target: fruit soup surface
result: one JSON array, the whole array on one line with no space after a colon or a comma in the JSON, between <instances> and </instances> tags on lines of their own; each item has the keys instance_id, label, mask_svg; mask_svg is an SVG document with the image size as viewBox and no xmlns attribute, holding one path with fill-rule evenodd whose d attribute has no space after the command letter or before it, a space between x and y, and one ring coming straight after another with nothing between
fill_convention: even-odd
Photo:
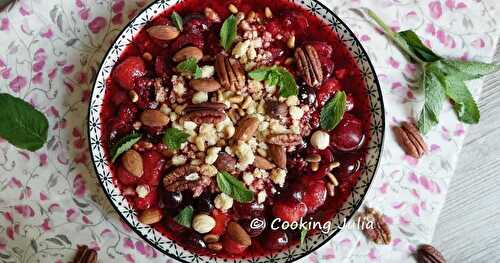
<instances>
[{"instance_id":1,"label":"fruit soup surface","mask_svg":"<svg viewBox=\"0 0 500 263\"><path fill-rule=\"evenodd\" d=\"M348 48L324 22L299 6L284 0L222 1L186 0L157 16L142 29L122 54L106 84L104 106L101 114L104 129L102 138L110 161L118 143L131 134L141 137L111 164L114 181L138 213L140 221L153 227L188 250L201 255L212 255L225 258L237 258L266 254L300 243L300 230L273 230L269 227L274 220L293 222L299 220L324 222L330 220L346 201L361 173L367 151L370 117L366 88L360 72ZM272 66L288 72L296 82L297 96L280 97L280 86L252 78L250 72ZM331 132L320 128L320 114L325 104L341 91L346 93L345 113L339 124ZM251 200L241 200L222 189L218 178L222 172L238 181L238 185L251 194ZM227 51L221 46L220 33L222 25L231 14L236 18L238 36ZM167 140L167 134L174 131L186 136L177 150ZM198 69L191 72L179 69L178 65L188 60L195 61ZM174 11L182 18L182 31L176 28L171 16ZM251 229L250 222L257 218L267 225ZM188 224L179 222L179 214L188 215Z\"/></svg>"}]
</instances>

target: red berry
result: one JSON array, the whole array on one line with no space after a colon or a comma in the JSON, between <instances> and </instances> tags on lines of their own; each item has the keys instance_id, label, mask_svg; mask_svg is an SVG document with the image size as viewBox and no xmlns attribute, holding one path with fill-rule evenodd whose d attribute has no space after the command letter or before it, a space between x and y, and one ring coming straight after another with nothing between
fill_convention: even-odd
<instances>
[{"instance_id":1,"label":"red berry","mask_svg":"<svg viewBox=\"0 0 500 263\"><path fill-rule=\"evenodd\" d=\"M135 57L130 57L126 59L122 62L114 69L113 76L114 80L123 88L129 90L133 89L135 82L138 78L143 77L146 73L146 67L144 61L139 57L133 56Z\"/></svg>"},{"instance_id":2,"label":"red berry","mask_svg":"<svg viewBox=\"0 0 500 263\"><path fill-rule=\"evenodd\" d=\"M282 249L288 244L289 240L287 235L285 231L279 230L270 230L266 235L264 240L266 240L265 245L268 249L274 250L278 250Z\"/></svg>"},{"instance_id":3,"label":"red berry","mask_svg":"<svg viewBox=\"0 0 500 263\"><path fill-rule=\"evenodd\" d=\"M304 192L302 201L306 204L307 207L309 212L313 212L319 207L323 205L326 199L327 193L324 181L322 180L315 180L311 181L305 182L305 190Z\"/></svg>"},{"instance_id":4,"label":"red berry","mask_svg":"<svg viewBox=\"0 0 500 263\"><path fill-rule=\"evenodd\" d=\"M152 188L149 193L148 195L143 198L137 198L135 201L135 208L140 210L144 210L150 208L157 203L157 199L158 195L156 188Z\"/></svg>"},{"instance_id":5,"label":"red berry","mask_svg":"<svg viewBox=\"0 0 500 263\"><path fill-rule=\"evenodd\" d=\"M118 112L118 119L125 123L131 123L135 120L138 110L136 106L132 103L131 102L127 102L120 105Z\"/></svg>"},{"instance_id":6,"label":"red berry","mask_svg":"<svg viewBox=\"0 0 500 263\"><path fill-rule=\"evenodd\" d=\"M222 241L222 245L226 252L230 253L231 254L240 254L244 252L246 250L247 246L242 245L231 239L228 236L224 235Z\"/></svg>"},{"instance_id":7,"label":"red berry","mask_svg":"<svg viewBox=\"0 0 500 263\"><path fill-rule=\"evenodd\" d=\"M362 122L356 117L350 113L346 113L343 119L340 123L330 134L330 145L338 150L347 152L349 151L353 151L361 147L364 141L363 126Z\"/></svg>"},{"instance_id":8,"label":"red berry","mask_svg":"<svg viewBox=\"0 0 500 263\"><path fill-rule=\"evenodd\" d=\"M142 154L143 161L144 173L141 177L140 180L141 183L146 184L150 186L156 186L159 184L162 174L165 162L165 160L161 154L155 151L149 151Z\"/></svg>"},{"instance_id":9,"label":"red berry","mask_svg":"<svg viewBox=\"0 0 500 263\"><path fill-rule=\"evenodd\" d=\"M335 79L331 78L331 79L326 80L318 89L316 93L317 106L320 108L328 102L333 96L337 91L341 90L341 87L339 82Z\"/></svg>"},{"instance_id":10,"label":"red berry","mask_svg":"<svg viewBox=\"0 0 500 263\"><path fill-rule=\"evenodd\" d=\"M243 203L235 202L234 206L233 207L233 212L234 210L236 216L241 219L253 219L251 218L262 216L264 212L264 204L260 204L256 202L248 203Z\"/></svg>"},{"instance_id":11,"label":"red berry","mask_svg":"<svg viewBox=\"0 0 500 263\"><path fill-rule=\"evenodd\" d=\"M121 183L126 186L131 185L133 185L137 183L138 177L135 176L128 172L124 167L120 166L119 166L117 171L118 181Z\"/></svg>"},{"instance_id":12,"label":"red berry","mask_svg":"<svg viewBox=\"0 0 500 263\"><path fill-rule=\"evenodd\" d=\"M230 219L229 215L219 210L215 209L212 214L213 218L215 219L216 223L215 227L212 229L210 233L220 236L225 232L226 226Z\"/></svg>"},{"instance_id":13,"label":"red berry","mask_svg":"<svg viewBox=\"0 0 500 263\"><path fill-rule=\"evenodd\" d=\"M278 218L285 221L291 222L295 222L307 214L307 207L305 203L294 199L289 199L287 200L280 200L274 203L273 210L273 215Z\"/></svg>"}]
</instances>

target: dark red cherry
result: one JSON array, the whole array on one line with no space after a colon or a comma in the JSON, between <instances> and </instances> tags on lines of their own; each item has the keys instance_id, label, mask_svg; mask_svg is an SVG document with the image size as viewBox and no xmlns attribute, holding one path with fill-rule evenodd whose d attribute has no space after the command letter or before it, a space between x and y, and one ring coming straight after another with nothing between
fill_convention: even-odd
<instances>
[{"instance_id":1,"label":"dark red cherry","mask_svg":"<svg viewBox=\"0 0 500 263\"><path fill-rule=\"evenodd\" d=\"M267 222L265 218L263 217L258 217L260 218L249 219L245 219L241 220L238 222L245 230L251 237L256 237L262 234L266 227ZM260 220L258 221L263 223L255 224L257 223L252 224L253 219L254 220Z\"/></svg>"},{"instance_id":2,"label":"dark red cherry","mask_svg":"<svg viewBox=\"0 0 500 263\"><path fill-rule=\"evenodd\" d=\"M264 204L260 204L256 202L248 203L243 203L235 202L233 206L233 212L234 210L236 216L241 219L249 219L262 216L264 212Z\"/></svg>"},{"instance_id":3,"label":"dark red cherry","mask_svg":"<svg viewBox=\"0 0 500 263\"><path fill-rule=\"evenodd\" d=\"M144 170L144 173L140 180L143 184L146 184L152 186L157 186L160 182L166 161L160 153L156 151L148 151L142 154Z\"/></svg>"},{"instance_id":4,"label":"dark red cherry","mask_svg":"<svg viewBox=\"0 0 500 263\"><path fill-rule=\"evenodd\" d=\"M279 230L271 230L265 235L264 242L265 240L264 245L269 249L274 250L278 250L282 249L287 245L289 241L288 236L285 231Z\"/></svg>"},{"instance_id":5,"label":"dark red cherry","mask_svg":"<svg viewBox=\"0 0 500 263\"><path fill-rule=\"evenodd\" d=\"M180 192L167 192L164 194L163 201L166 208L173 209L177 208L182 204L183 198L183 194Z\"/></svg>"},{"instance_id":6,"label":"dark red cherry","mask_svg":"<svg viewBox=\"0 0 500 263\"><path fill-rule=\"evenodd\" d=\"M356 117L349 113L345 113L343 120L339 124L330 134L330 145L338 150L346 152L353 151L360 148L364 142L363 125L361 121Z\"/></svg>"},{"instance_id":7,"label":"dark red cherry","mask_svg":"<svg viewBox=\"0 0 500 263\"><path fill-rule=\"evenodd\" d=\"M201 235L193 231L185 231L188 233L183 233L182 237L183 236L185 237L185 241L188 246L188 247L197 248L206 248L206 244L203 240Z\"/></svg>"},{"instance_id":8,"label":"dark red cherry","mask_svg":"<svg viewBox=\"0 0 500 263\"><path fill-rule=\"evenodd\" d=\"M214 204L212 201L211 195L205 192L200 196L194 200L194 206L195 210L199 213L203 213L210 214L214 208Z\"/></svg>"},{"instance_id":9,"label":"dark red cherry","mask_svg":"<svg viewBox=\"0 0 500 263\"><path fill-rule=\"evenodd\" d=\"M284 198L275 202L272 211L274 216L284 221L293 222L299 221L302 217L306 215L307 211L307 207L305 203L297 200Z\"/></svg>"},{"instance_id":10,"label":"dark red cherry","mask_svg":"<svg viewBox=\"0 0 500 263\"><path fill-rule=\"evenodd\" d=\"M305 203L308 209L308 212L314 212L318 208L323 205L326 199L327 193L325 184L323 180L314 180L312 181L308 180L304 180L305 188L302 201Z\"/></svg>"},{"instance_id":11,"label":"dark red cherry","mask_svg":"<svg viewBox=\"0 0 500 263\"><path fill-rule=\"evenodd\" d=\"M327 80L317 89L316 93L316 97L317 107L321 108L324 105L330 100L337 91L341 90L341 86L339 82L335 79L331 78Z\"/></svg>"}]
</instances>

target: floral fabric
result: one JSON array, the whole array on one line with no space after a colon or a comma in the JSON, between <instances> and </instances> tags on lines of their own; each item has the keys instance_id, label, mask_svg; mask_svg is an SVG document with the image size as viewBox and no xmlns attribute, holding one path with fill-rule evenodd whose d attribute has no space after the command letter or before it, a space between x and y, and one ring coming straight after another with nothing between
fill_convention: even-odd
<instances>
[{"instance_id":1,"label":"floral fabric","mask_svg":"<svg viewBox=\"0 0 500 263\"><path fill-rule=\"evenodd\" d=\"M50 125L48 142L45 147L35 153L19 150L0 140L0 260L4 262L68 262L74 256L77 244L86 244L98 250L101 262L174 262L149 246L123 224L98 185L90 159L86 131L89 98L95 74L105 53L122 27L150 1L100 0L17 0L0 14L0 90L28 100L48 116ZM419 161L405 155L395 142L390 127L400 121L416 117L423 101L422 92L411 88L415 85L416 67L408 62L377 30L349 9L359 7L371 7L395 29L415 29L425 42L443 56L484 61L490 60L496 47L500 27L496 19L500 14L500 8L495 0L401 0L324 0L325 4L333 9L355 32L367 50L379 76L385 98L387 127L385 148L379 170L365 202L383 212L392 231L393 241L389 246L376 246L366 240L358 230L345 230L323 247L300 262L412 262L411 254L419 243L431 241L433 231L449 185L467 128L458 122L450 106L446 106L439 125L426 138L432 152ZM476 96L480 93L481 81L474 81L470 86Z\"/></svg>"}]
</instances>

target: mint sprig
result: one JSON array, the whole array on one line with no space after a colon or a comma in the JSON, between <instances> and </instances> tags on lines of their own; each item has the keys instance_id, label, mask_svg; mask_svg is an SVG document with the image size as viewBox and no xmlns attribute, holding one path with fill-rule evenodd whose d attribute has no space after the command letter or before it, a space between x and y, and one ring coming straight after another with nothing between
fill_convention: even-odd
<instances>
[{"instance_id":1,"label":"mint sprig","mask_svg":"<svg viewBox=\"0 0 500 263\"><path fill-rule=\"evenodd\" d=\"M183 31L183 20L181 16L176 12L174 11L171 16L172 21L177 29L181 32Z\"/></svg>"},{"instance_id":2,"label":"mint sprig","mask_svg":"<svg viewBox=\"0 0 500 263\"><path fill-rule=\"evenodd\" d=\"M221 171L216 174L216 179L219 189L224 193L230 196L237 201L241 203L248 203L253 201L253 192L247 189L244 183L240 181L226 171Z\"/></svg>"},{"instance_id":3,"label":"mint sprig","mask_svg":"<svg viewBox=\"0 0 500 263\"><path fill-rule=\"evenodd\" d=\"M174 217L174 221L181 225L182 225L188 228L191 228L192 219L194 211L194 209L192 206L188 206L181 210L181 211L178 215Z\"/></svg>"},{"instance_id":4,"label":"mint sprig","mask_svg":"<svg viewBox=\"0 0 500 263\"><path fill-rule=\"evenodd\" d=\"M110 152L112 157L112 162L115 162L118 157L125 152L132 148L132 146L138 142L141 138L142 137L140 134L136 133L132 133L117 141L111 148Z\"/></svg>"},{"instance_id":5,"label":"mint sprig","mask_svg":"<svg viewBox=\"0 0 500 263\"><path fill-rule=\"evenodd\" d=\"M200 67L198 65L198 61L194 58L189 58L177 65L176 69L181 72L186 73L192 74L194 77L194 79L198 79L202 77L202 71Z\"/></svg>"},{"instance_id":6,"label":"mint sprig","mask_svg":"<svg viewBox=\"0 0 500 263\"><path fill-rule=\"evenodd\" d=\"M452 102L455 113L460 121L469 124L475 124L479 122L480 118L480 113L477 104L468 89L464 81L477 79L500 70L500 65L477 62L468 62L457 60L443 58L424 45L416 33L410 30L396 33L388 26L371 10L366 10L366 13L382 28L384 32L400 49L404 54L421 68L421 73L419 81L425 94L425 102L417 123L419 130L424 134L428 133L431 129L439 123L439 118L445 99L449 99Z\"/></svg>"},{"instance_id":7,"label":"mint sprig","mask_svg":"<svg viewBox=\"0 0 500 263\"><path fill-rule=\"evenodd\" d=\"M35 151L41 148L47 140L48 132L48 121L45 115L36 109L29 103L21 99L5 93L0 93L0 137L6 140L17 148L24 149L31 151Z\"/></svg>"},{"instance_id":8,"label":"mint sprig","mask_svg":"<svg viewBox=\"0 0 500 263\"><path fill-rule=\"evenodd\" d=\"M237 19L234 15L230 15L224 22L221 28L220 33L220 43L223 48L227 51L231 48L236 38L237 34Z\"/></svg>"},{"instance_id":9,"label":"mint sprig","mask_svg":"<svg viewBox=\"0 0 500 263\"><path fill-rule=\"evenodd\" d=\"M309 232L309 229L305 227L303 227L299 230L301 230L300 235L300 244L301 246L304 245L306 237L307 237L307 233Z\"/></svg>"},{"instance_id":10,"label":"mint sprig","mask_svg":"<svg viewBox=\"0 0 500 263\"><path fill-rule=\"evenodd\" d=\"M291 73L286 69L282 67L276 66L272 67L263 67L255 70L249 73L249 77L255 80L260 81L265 81L268 86L279 86L280 90L280 97L287 97L294 96L298 94L296 81Z\"/></svg>"},{"instance_id":11,"label":"mint sprig","mask_svg":"<svg viewBox=\"0 0 500 263\"><path fill-rule=\"evenodd\" d=\"M322 129L329 131L333 130L340 122L344 115L346 107L346 94L343 90L338 92L336 92L335 96L322 108L320 116L320 124Z\"/></svg>"},{"instance_id":12,"label":"mint sprig","mask_svg":"<svg viewBox=\"0 0 500 263\"><path fill-rule=\"evenodd\" d=\"M163 137L163 142L168 148L172 150L176 150L180 149L182 144L187 141L188 137L189 139L189 134L185 133L178 129L174 128L171 128L167 129Z\"/></svg>"}]
</instances>

